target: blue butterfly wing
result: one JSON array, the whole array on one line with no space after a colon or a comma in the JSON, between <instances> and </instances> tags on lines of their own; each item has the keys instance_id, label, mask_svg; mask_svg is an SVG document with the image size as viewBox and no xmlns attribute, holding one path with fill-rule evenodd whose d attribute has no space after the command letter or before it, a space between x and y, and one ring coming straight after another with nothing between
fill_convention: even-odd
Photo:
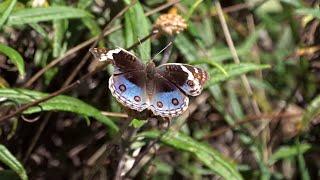
<instances>
[{"instance_id":1,"label":"blue butterfly wing","mask_svg":"<svg viewBox=\"0 0 320 180\"><path fill-rule=\"evenodd\" d=\"M167 63L157 67L157 72L162 76L172 83L174 84L187 94L192 96L196 96L200 94L206 81L209 79L207 72L201 69L190 65L177 63Z\"/></svg>"},{"instance_id":2,"label":"blue butterfly wing","mask_svg":"<svg viewBox=\"0 0 320 180\"><path fill-rule=\"evenodd\" d=\"M132 109L136 110L140 112L147 108L149 105L147 96L146 91L146 82L145 78L146 76L144 71L136 71L132 72L128 72L120 74L115 74L110 77L109 82L109 88L113 96L123 105Z\"/></svg>"},{"instance_id":3,"label":"blue butterfly wing","mask_svg":"<svg viewBox=\"0 0 320 180\"><path fill-rule=\"evenodd\" d=\"M189 98L175 86L175 85L158 74L155 74L154 83L154 91L150 100L150 105L149 109L154 113L152 114L158 115L162 117L174 117L178 116L184 112L187 109L189 101Z\"/></svg>"}]
</instances>

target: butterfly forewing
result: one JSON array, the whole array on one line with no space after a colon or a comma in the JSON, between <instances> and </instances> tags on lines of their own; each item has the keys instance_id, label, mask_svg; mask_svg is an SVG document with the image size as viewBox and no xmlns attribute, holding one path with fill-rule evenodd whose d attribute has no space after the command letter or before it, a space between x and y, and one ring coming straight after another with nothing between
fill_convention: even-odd
<instances>
[{"instance_id":1,"label":"butterfly forewing","mask_svg":"<svg viewBox=\"0 0 320 180\"><path fill-rule=\"evenodd\" d=\"M109 88L113 96L123 105L132 109L136 110L140 112L147 108L149 105L147 96L145 88L146 88L146 82L145 78L146 76L144 71L136 71L134 72L129 72L121 74L115 74L110 77L109 82Z\"/></svg>"},{"instance_id":2,"label":"butterfly forewing","mask_svg":"<svg viewBox=\"0 0 320 180\"><path fill-rule=\"evenodd\" d=\"M207 72L199 68L189 65L185 64L173 63L167 63L157 67L157 73L158 73L169 81L176 85L178 87L187 94L192 96L196 96L200 94L203 88L203 86L208 79L209 78Z\"/></svg>"},{"instance_id":3,"label":"butterfly forewing","mask_svg":"<svg viewBox=\"0 0 320 180\"><path fill-rule=\"evenodd\" d=\"M104 48L92 48L94 49L90 49L90 51L94 56L96 58L100 60L101 61L105 61L110 60L114 66L115 68L114 74L118 74L126 72L139 71L144 70L145 66L136 56L122 48L118 48L113 50L109 50L109 51Z\"/></svg>"},{"instance_id":4,"label":"butterfly forewing","mask_svg":"<svg viewBox=\"0 0 320 180\"><path fill-rule=\"evenodd\" d=\"M187 109L189 101L189 98L183 93L172 83L166 79L161 76L156 74L154 80L154 92L150 100L150 105L149 109L156 115L158 115L164 117L174 117L178 116L184 112Z\"/></svg>"}]
</instances>

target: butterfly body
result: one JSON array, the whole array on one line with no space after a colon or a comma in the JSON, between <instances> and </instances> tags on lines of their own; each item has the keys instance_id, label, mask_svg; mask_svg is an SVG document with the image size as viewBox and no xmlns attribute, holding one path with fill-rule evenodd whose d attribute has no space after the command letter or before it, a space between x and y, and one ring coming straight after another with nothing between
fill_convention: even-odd
<instances>
[{"instance_id":1,"label":"butterfly body","mask_svg":"<svg viewBox=\"0 0 320 180\"><path fill-rule=\"evenodd\" d=\"M168 63L156 67L153 61L149 61L145 66L138 58L126 50L119 48L109 51L99 48L94 48L90 50L97 59L104 60L110 60L115 68L113 75L109 78L109 88L113 96L123 105L131 109L141 112L145 110L150 110L154 115L164 117L175 117L180 115L187 109L189 102L188 95L192 96L196 96L200 94L204 84L208 79L208 75L204 70L190 65L175 63Z\"/></svg>"}]
</instances>

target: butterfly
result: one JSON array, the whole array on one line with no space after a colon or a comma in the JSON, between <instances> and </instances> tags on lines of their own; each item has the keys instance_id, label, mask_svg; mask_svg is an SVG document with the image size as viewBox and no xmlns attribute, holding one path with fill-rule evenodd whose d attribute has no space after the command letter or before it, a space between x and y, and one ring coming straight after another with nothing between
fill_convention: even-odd
<instances>
[{"instance_id":1,"label":"butterfly","mask_svg":"<svg viewBox=\"0 0 320 180\"><path fill-rule=\"evenodd\" d=\"M145 110L151 110L154 115L164 117L176 117L182 114L187 108L189 103L189 99L188 95L192 96L196 96L200 94L206 81L209 79L208 73L200 68L185 64L175 63L167 63L156 67L154 62L150 61L146 64L142 63L142 61L133 54L121 48L117 48L109 51L104 48L93 48L89 50L97 60L104 61L111 61L114 67L114 71L112 75L109 79L109 88L112 94L117 100L119 102L126 107L141 112Z\"/></svg>"}]
</instances>

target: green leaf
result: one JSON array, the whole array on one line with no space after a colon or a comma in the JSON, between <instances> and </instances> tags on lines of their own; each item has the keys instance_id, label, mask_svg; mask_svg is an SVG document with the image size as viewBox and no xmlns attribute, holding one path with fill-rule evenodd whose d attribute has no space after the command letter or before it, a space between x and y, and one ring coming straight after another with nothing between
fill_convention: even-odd
<instances>
[{"instance_id":1,"label":"green leaf","mask_svg":"<svg viewBox=\"0 0 320 180\"><path fill-rule=\"evenodd\" d=\"M302 9L297 9L296 12L297 14L304 15L309 15L314 17L320 19L320 9L314 8L300 8Z\"/></svg>"},{"instance_id":2,"label":"green leaf","mask_svg":"<svg viewBox=\"0 0 320 180\"><path fill-rule=\"evenodd\" d=\"M114 32L107 36L108 40L109 43L110 41L110 44L115 44L120 47L125 47L126 42L124 34L124 32L127 30L122 28L120 29L119 30ZM117 21L115 21L114 25L120 25L121 22Z\"/></svg>"},{"instance_id":3,"label":"green leaf","mask_svg":"<svg viewBox=\"0 0 320 180\"><path fill-rule=\"evenodd\" d=\"M207 166L216 174L221 176L226 179L238 179L236 180L243 179L237 170L236 171L236 166L229 160L224 157L218 152L211 147L203 143L198 142L186 135L179 132L168 131L160 138L161 142L174 148L179 150L188 152L195 156L199 160ZM150 131L139 134L139 136L155 139L159 137L161 133L158 131Z\"/></svg>"},{"instance_id":4,"label":"green leaf","mask_svg":"<svg viewBox=\"0 0 320 180\"><path fill-rule=\"evenodd\" d=\"M48 41L49 41L49 37L48 34L39 24L35 23L30 23L29 26L31 27L43 37Z\"/></svg>"},{"instance_id":5,"label":"green leaf","mask_svg":"<svg viewBox=\"0 0 320 180\"><path fill-rule=\"evenodd\" d=\"M182 34L181 34L176 37L176 38L174 42L175 45L184 56L189 63L196 63L199 58L199 54L194 42L193 42L187 38L188 37ZM227 47L215 47L209 50L209 51L211 55L209 57L210 61L218 62L233 58L229 48ZM236 47L236 50L239 56L240 57L244 56L251 52L251 50L253 46L256 42L258 38L258 33L252 33L244 42Z\"/></svg>"},{"instance_id":6,"label":"green leaf","mask_svg":"<svg viewBox=\"0 0 320 180\"><path fill-rule=\"evenodd\" d=\"M93 2L93 0L79 0L78 4L77 5L78 8L83 9L84 9L90 6Z\"/></svg>"},{"instance_id":7,"label":"green leaf","mask_svg":"<svg viewBox=\"0 0 320 180\"><path fill-rule=\"evenodd\" d=\"M303 156L303 153L301 148L301 144L298 136L296 139L295 145L296 143L298 158L298 162L299 170L301 175L301 179L304 180L310 180L310 176L308 170L306 166L305 160Z\"/></svg>"},{"instance_id":8,"label":"green leaf","mask_svg":"<svg viewBox=\"0 0 320 180\"><path fill-rule=\"evenodd\" d=\"M39 22L56 20L63 19L81 18L88 17L93 17L91 14L84 10L65 6L53 6L55 7L41 8L36 8L22 9L12 13L11 14L8 19L7 24L8 25L19 25Z\"/></svg>"},{"instance_id":9,"label":"green leaf","mask_svg":"<svg viewBox=\"0 0 320 180\"><path fill-rule=\"evenodd\" d=\"M234 113L235 119L242 119L244 118L243 107L242 107L240 102L239 101L234 88L227 88L228 95L230 100L230 104L231 108Z\"/></svg>"},{"instance_id":10,"label":"green leaf","mask_svg":"<svg viewBox=\"0 0 320 180\"><path fill-rule=\"evenodd\" d=\"M89 29L92 36L96 36L100 34L101 32L101 30L96 20L91 18L82 18L82 21L88 29ZM93 2L93 0L79 0L78 4L77 5L78 8L81 9L85 9L89 7Z\"/></svg>"},{"instance_id":11,"label":"green leaf","mask_svg":"<svg viewBox=\"0 0 320 180\"><path fill-rule=\"evenodd\" d=\"M259 36L258 37L258 33L252 33L244 42L236 47L236 50L239 57L249 55L247 54L251 52L253 46L256 42ZM210 50L210 54L213 54L209 57L214 61L216 62L218 61L222 61L230 59L233 57L231 51L230 53L230 49L227 47L215 47Z\"/></svg>"},{"instance_id":12,"label":"green leaf","mask_svg":"<svg viewBox=\"0 0 320 180\"><path fill-rule=\"evenodd\" d=\"M300 0L280 0L281 2L286 3L293 6L297 8L298 7L302 7L303 5Z\"/></svg>"},{"instance_id":13,"label":"green leaf","mask_svg":"<svg viewBox=\"0 0 320 180\"><path fill-rule=\"evenodd\" d=\"M219 83L219 82L224 81L233 77L241 75L251 71L253 71L268 68L271 66L267 65L261 65L246 63L243 63L239 64L232 64L224 65L223 68L227 73L228 75L227 77L224 72L223 72L219 69L215 68L211 70L209 70L210 79L206 86L208 86Z\"/></svg>"},{"instance_id":14,"label":"green leaf","mask_svg":"<svg viewBox=\"0 0 320 180\"><path fill-rule=\"evenodd\" d=\"M28 180L28 178L25 170L21 163L16 159L6 147L0 144L0 161L8 166L18 174L22 180Z\"/></svg>"},{"instance_id":15,"label":"green leaf","mask_svg":"<svg viewBox=\"0 0 320 180\"><path fill-rule=\"evenodd\" d=\"M130 126L133 126L135 128L139 128L143 126L143 125L147 123L147 120L145 120L133 119L130 124Z\"/></svg>"},{"instance_id":16,"label":"green leaf","mask_svg":"<svg viewBox=\"0 0 320 180\"><path fill-rule=\"evenodd\" d=\"M59 57L61 55L62 45L65 33L68 27L68 22L65 20L54 20L53 23L54 32L53 43L53 57Z\"/></svg>"},{"instance_id":17,"label":"green leaf","mask_svg":"<svg viewBox=\"0 0 320 180\"><path fill-rule=\"evenodd\" d=\"M125 25L126 45L127 47L131 46L133 43L149 35L151 29L149 21L145 15L143 9L142 5L137 1L135 5L128 10L125 14ZM152 41L148 40L139 45L138 50L139 57L144 61L148 61L151 57L151 42ZM128 5L130 4L130 0L125 0L126 4Z\"/></svg>"},{"instance_id":18,"label":"green leaf","mask_svg":"<svg viewBox=\"0 0 320 180\"><path fill-rule=\"evenodd\" d=\"M87 28L89 29L92 36L96 36L100 34L101 32L101 30L99 26L96 21L97 20L95 20L91 18L82 18L82 21Z\"/></svg>"},{"instance_id":19,"label":"green leaf","mask_svg":"<svg viewBox=\"0 0 320 180\"><path fill-rule=\"evenodd\" d=\"M9 6L12 2L12 0L4 0L6 1L1 1L0 6L0 14L4 14L4 13L8 8ZM25 5L22 3L18 1L17 1L15 5L12 10L12 12L14 12L21 9L25 8Z\"/></svg>"},{"instance_id":20,"label":"green leaf","mask_svg":"<svg viewBox=\"0 0 320 180\"><path fill-rule=\"evenodd\" d=\"M7 6L5 11L4 12L0 17L0 29L1 29L3 25L11 13L17 2L17 0L11 0L10 4L7 5L9 6Z\"/></svg>"},{"instance_id":21,"label":"green leaf","mask_svg":"<svg viewBox=\"0 0 320 180\"><path fill-rule=\"evenodd\" d=\"M301 121L300 122L299 128L302 132L303 131L307 130L311 122L314 118L320 114L320 95L317 96L317 97L312 100L304 113Z\"/></svg>"},{"instance_id":22,"label":"green leaf","mask_svg":"<svg viewBox=\"0 0 320 180\"><path fill-rule=\"evenodd\" d=\"M280 2L278 1L280 0L267 0L269 1L264 1L262 4L257 7L256 12L258 14L276 13L280 13L283 12L283 8Z\"/></svg>"},{"instance_id":23,"label":"green leaf","mask_svg":"<svg viewBox=\"0 0 320 180\"><path fill-rule=\"evenodd\" d=\"M85 116L92 117L111 128L113 130L118 131L117 125L113 123L113 121L107 117L101 114L99 110L88 104L78 99L68 96L60 95L39 104L39 106L31 107L22 113L27 114L35 113L43 111L60 111L71 112L79 114ZM33 101L44 97L48 95L48 94L36 91L29 90L25 89L15 89L5 88L0 90L0 97L3 97L21 104L28 103Z\"/></svg>"},{"instance_id":24,"label":"green leaf","mask_svg":"<svg viewBox=\"0 0 320 180\"><path fill-rule=\"evenodd\" d=\"M303 154L304 153L311 149L311 145L309 144L299 144L300 147L296 147L299 145L297 143L296 145L288 146L282 146L274 153L272 155L269 160L269 164L271 165L277 162L278 160L291 158L299 155L299 153ZM301 149L298 149L299 148Z\"/></svg>"},{"instance_id":25,"label":"green leaf","mask_svg":"<svg viewBox=\"0 0 320 180\"><path fill-rule=\"evenodd\" d=\"M192 42L184 35L183 34L179 34L175 39L174 43L175 45L184 56L188 62L192 62L199 58L197 57L198 52L196 48Z\"/></svg>"},{"instance_id":26,"label":"green leaf","mask_svg":"<svg viewBox=\"0 0 320 180\"><path fill-rule=\"evenodd\" d=\"M189 11L188 12L187 16L186 17L187 22L192 15L197 7L201 4L203 0L197 0L191 7Z\"/></svg>"},{"instance_id":27,"label":"green leaf","mask_svg":"<svg viewBox=\"0 0 320 180\"><path fill-rule=\"evenodd\" d=\"M222 64L218 63L215 62L211 60L212 61L205 59L204 60L200 60L191 62L190 64L207 64L218 69L224 74L227 76L228 76L228 74L224 68L223 68Z\"/></svg>"},{"instance_id":28,"label":"green leaf","mask_svg":"<svg viewBox=\"0 0 320 180\"><path fill-rule=\"evenodd\" d=\"M19 52L12 48L3 44L0 44L0 53L2 53L9 57L9 58L12 62L13 63L17 66L20 76L23 77L25 76L25 72L24 61L22 57Z\"/></svg>"}]
</instances>

